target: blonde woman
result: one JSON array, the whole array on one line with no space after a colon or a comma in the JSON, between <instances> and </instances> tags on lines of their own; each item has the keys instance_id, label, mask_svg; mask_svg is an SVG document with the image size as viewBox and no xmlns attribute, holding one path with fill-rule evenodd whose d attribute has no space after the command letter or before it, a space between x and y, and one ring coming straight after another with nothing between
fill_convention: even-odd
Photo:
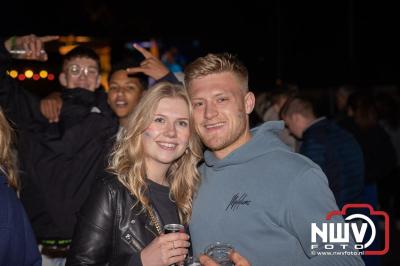
<instances>
[{"instance_id":1,"label":"blonde woman","mask_svg":"<svg viewBox=\"0 0 400 266\"><path fill-rule=\"evenodd\" d=\"M19 265L24 266L33 265L37 266L41 265L41 259L35 238L30 224L24 209L17 196L17 192L19 187L17 173L14 164L11 147L12 131L1 109L0 110L0 265Z\"/></svg>"},{"instance_id":2,"label":"blonde woman","mask_svg":"<svg viewBox=\"0 0 400 266\"><path fill-rule=\"evenodd\" d=\"M145 94L129 118L128 126L116 144L110 160L109 170L113 175L101 179L93 189L91 195L80 212L79 219L72 243L71 251L66 265L154 265L169 265L182 262L188 253L189 237L186 233L177 233L163 234L163 225L173 223L188 224L191 216L192 200L199 182L199 176L196 166L201 157L201 145L193 129L191 105L186 90L181 86L168 83L158 83Z\"/></svg>"}]
</instances>

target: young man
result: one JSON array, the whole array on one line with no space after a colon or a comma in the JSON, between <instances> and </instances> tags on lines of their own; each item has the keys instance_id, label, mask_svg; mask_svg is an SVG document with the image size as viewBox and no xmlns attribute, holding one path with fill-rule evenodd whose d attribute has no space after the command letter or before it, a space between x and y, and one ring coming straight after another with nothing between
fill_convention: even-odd
<instances>
[{"instance_id":1,"label":"young man","mask_svg":"<svg viewBox=\"0 0 400 266\"><path fill-rule=\"evenodd\" d=\"M328 178L329 186L335 197L338 206L341 208L346 204L353 203L360 203L362 200L362 194L364 186L364 167L363 156L361 148L352 135L324 117L317 118L314 111L313 103L310 99L299 95L288 100L281 110L281 115L291 133L297 138L302 140L299 153L309 158L314 162L319 165Z\"/></svg>"},{"instance_id":2,"label":"young man","mask_svg":"<svg viewBox=\"0 0 400 266\"><path fill-rule=\"evenodd\" d=\"M103 168L104 157L108 149L107 143L117 131L117 124L108 107L105 93L100 87L100 70L99 59L96 53L88 48L78 46L65 55L59 80L63 88L61 94L63 102L58 123L50 123L40 114L39 100L21 87L5 73L10 61L10 43L8 39L0 49L0 64L1 68L0 87L0 104L7 116L14 124L18 133L18 155L22 186L21 199L24 205L41 248L43 259L43 265L59 265L64 263L76 221L76 214L87 197L93 182ZM30 35L16 38L13 42L22 47L30 55L30 59L37 59L43 47L43 42L49 38Z\"/></svg>"},{"instance_id":3,"label":"young man","mask_svg":"<svg viewBox=\"0 0 400 266\"><path fill-rule=\"evenodd\" d=\"M107 101L110 107L118 118L119 123L120 127L126 127L128 122L128 118L138 103L143 93L148 87L148 77L144 75L129 75L126 69L135 65L135 64L129 61L123 61L114 65L110 74L109 82L109 86L108 97Z\"/></svg>"},{"instance_id":4,"label":"young man","mask_svg":"<svg viewBox=\"0 0 400 266\"><path fill-rule=\"evenodd\" d=\"M229 243L254 265L363 265L360 256L316 256L311 249L311 222L323 222L330 211L338 209L331 191L328 186L326 177L318 166L302 156L291 152L277 137L276 132L283 128L283 122L268 122L250 132L249 127L249 115L254 106L254 94L248 90L248 75L246 67L233 56L228 54L210 54L196 60L185 68L185 83L188 88L194 109L194 122L196 130L208 149L205 153L205 163L201 165L199 170L202 177L202 182L194 201L190 230L194 254L201 254L207 245L217 241ZM343 221L342 217L334 216L331 221Z\"/></svg>"}]
</instances>

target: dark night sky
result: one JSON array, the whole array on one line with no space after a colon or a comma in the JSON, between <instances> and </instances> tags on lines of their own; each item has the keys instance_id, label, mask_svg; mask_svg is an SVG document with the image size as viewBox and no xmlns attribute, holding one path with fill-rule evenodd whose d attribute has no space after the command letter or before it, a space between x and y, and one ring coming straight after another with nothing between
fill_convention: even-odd
<instances>
[{"instance_id":1,"label":"dark night sky","mask_svg":"<svg viewBox=\"0 0 400 266\"><path fill-rule=\"evenodd\" d=\"M400 23L394 2L390 4L379 1L299 1L278 0L253 3L246 1L217 2L189 1L180 4L151 2L94 0L54 1L46 6L47 12L43 9L44 2L34 1L3 4L3 11L0 19L2 36L31 33L44 34L70 34L95 36L109 41L113 46L127 40L144 40L154 37L170 44L190 44L197 39L200 44L199 48L190 48L190 56L202 55L207 52L217 52L228 51L238 54L250 69L251 81L261 87L270 85L279 77L286 81L297 82L300 86L311 87L337 85L346 82L354 82L367 85L388 84L399 84L399 42L396 37Z\"/></svg>"}]
</instances>

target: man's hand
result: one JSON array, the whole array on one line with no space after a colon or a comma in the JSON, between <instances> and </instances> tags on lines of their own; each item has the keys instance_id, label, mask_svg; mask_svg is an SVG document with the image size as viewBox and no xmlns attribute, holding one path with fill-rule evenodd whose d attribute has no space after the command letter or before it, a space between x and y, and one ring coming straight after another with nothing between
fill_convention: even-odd
<instances>
[{"instance_id":1,"label":"man's hand","mask_svg":"<svg viewBox=\"0 0 400 266\"><path fill-rule=\"evenodd\" d=\"M61 94L58 92L54 92L52 93L51 93L45 98L40 101L40 110L43 116L49 120L49 123L55 123L59 122L59 117L63 102L62 103Z\"/></svg>"},{"instance_id":2,"label":"man's hand","mask_svg":"<svg viewBox=\"0 0 400 266\"><path fill-rule=\"evenodd\" d=\"M245 258L235 251L233 251L229 256L231 261L233 262L235 266L251 266L250 262ZM201 265L206 266L221 266L209 257L205 255L201 255L199 258Z\"/></svg>"},{"instance_id":3,"label":"man's hand","mask_svg":"<svg viewBox=\"0 0 400 266\"><path fill-rule=\"evenodd\" d=\"M10 38L5 41L4 45L6 49L11 53L14 48L24 53L16 57L21 59L34 60L45 61L48 59L46 51L44 49L44 43L59 39L59 36L47 36L39 37L33 34L23 36L15 36Z\"/></svg>"},{"instance_id":4,"label":"man's hand","mask_svg":"<svg viewBox=\"0 0 400 266\"><path fill-rule=\"evenodd\" d=\"M145 59L140 63L140 67L136 67L130 68L127 69L128 74L131 74L142 73L156 80L158 80L162 78L168 74L169 72L168 68L157 58L154 56L148 51L137 44L133 44L134 48L140 52L144 57Z\"/></svg>"}]
</instances>

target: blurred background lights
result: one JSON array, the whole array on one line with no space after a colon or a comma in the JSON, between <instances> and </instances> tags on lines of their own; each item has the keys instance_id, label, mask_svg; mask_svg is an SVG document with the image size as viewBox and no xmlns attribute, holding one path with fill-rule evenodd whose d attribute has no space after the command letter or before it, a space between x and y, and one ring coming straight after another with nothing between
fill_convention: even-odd
<instances>
[{"instance_id":1,"label":"blurred background lights","mask_svg":"<svg viewBox=\"0 0 400 266\"><path fill-rule=\"evenodd\" d=\"M21 73L21 74L18 75L18 79L22 81L23 80L25 80L25 75Z\"/></svg>"},{"instance_id":2,"label":"blurred background lights","mask_svg":"<svg viewBox=\"0 0 400 266\"><path fill-rule=\"evenodd\" d=\"M47 78L48 74L49 73L45 70L42 70L39 72L39 76L44 79Z\"/></svg>"},{"instance_id":3,"label":"blurred background lights","mask_svg":"<svg viewBox=\"0 0 400 266\"><path fill-rule=\"evenodd\" d=\"M15 79L18 75L18 71L14 70L11 70L9 73L10 76Z\"/></svg>"},{"instance_id":4,"label":"blurred background lights","mask_svg":"<svg viewBox=\"0 0 400 266\"><path fill-rule=\"evenodd\" d=\"M30 79L31 78L32 78L34 73L33 72L33 71L29 69L25 71L25 74L26 78Z\"/></svg>"}]
</instances>

